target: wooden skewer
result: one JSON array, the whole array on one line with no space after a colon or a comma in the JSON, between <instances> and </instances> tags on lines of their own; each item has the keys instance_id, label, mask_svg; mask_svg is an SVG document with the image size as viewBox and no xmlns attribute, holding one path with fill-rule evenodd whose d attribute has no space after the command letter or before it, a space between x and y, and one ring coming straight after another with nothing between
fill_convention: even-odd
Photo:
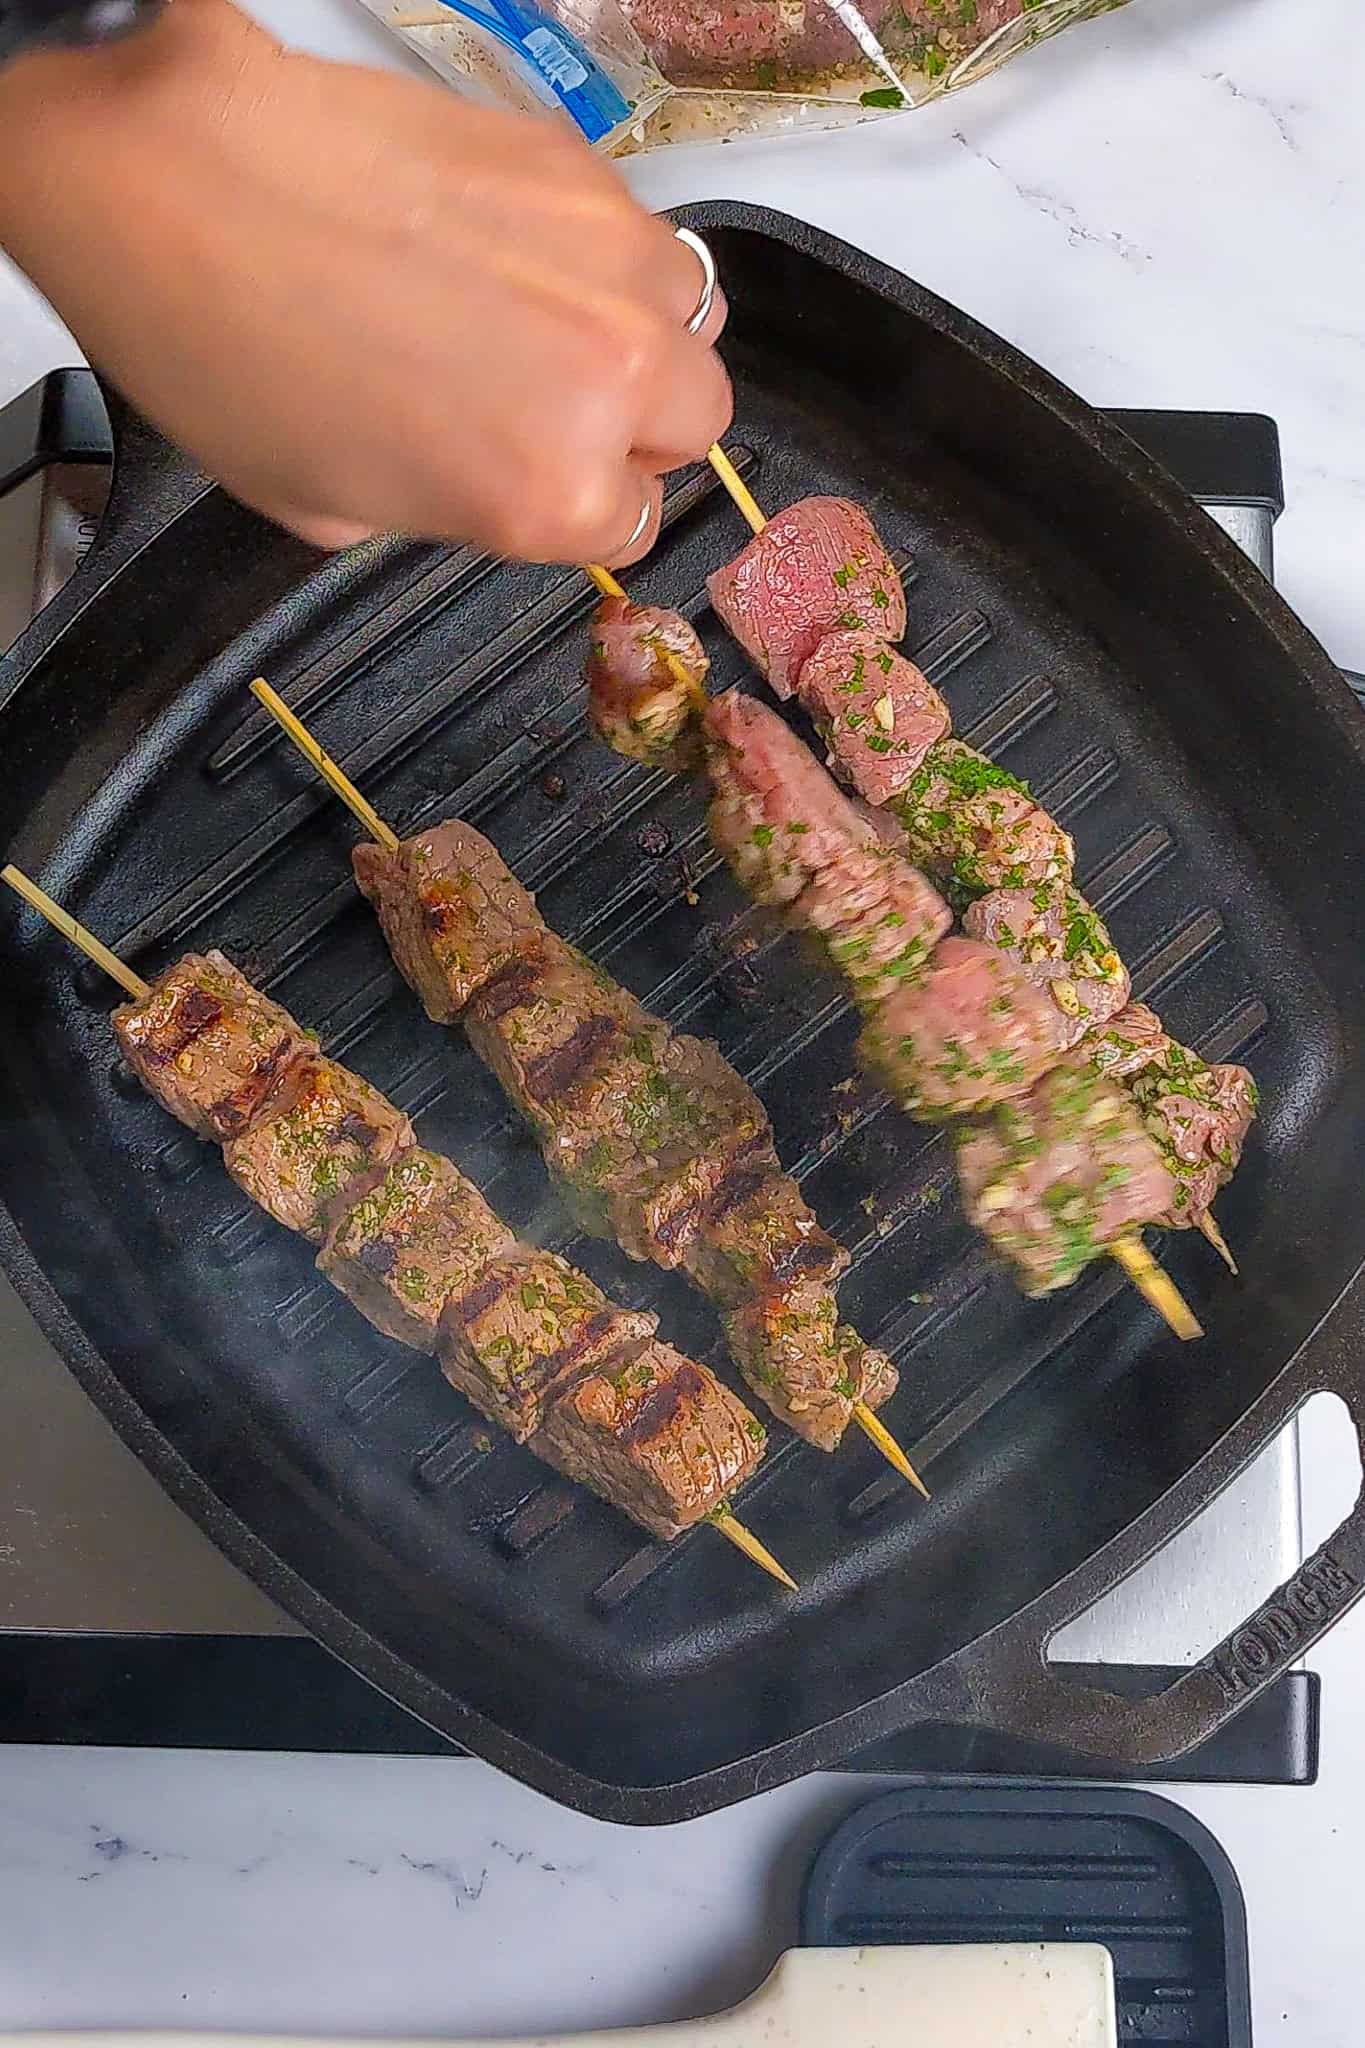
<instances>
[{"instance_id":1,"label":"wooden skewer","mask_svg":"<svg viewBox=\"0 0 1365 2048\"><path fill-rule=\"evenodd\" d=\"M34 882L12 864L0 869L0 878L134 997L140 1000L150 994L150 986ZM747 1527L737 1520L726 1506L721 1506L708 1517L728 1540L790 1591L798 1591L797 1584ZM268 705L274 694L263 682L259 687L268 694L260 699Z\"/></svg>"},{"instance_id":2,"label":"wooden skewer","mask_svg":"<svg viewBox=\"0 0 1365 2048\"><path fill-rule=\"evenodd\" d=\"M265 681L259 677L250 684L251 692L280 725L309 761L325 775L329 785L373 837L393 851L400 842L335 763L331 762L303 725ZM862 1429L894 1466L927 1500L929 1493L897 1442L864 1401L857 1400L851 1411ZM606 586L615 582L609 571L592 566L586 571L607 595ZM738 1540L730 1529L724 1530L733 1542Z\"/></svg>"},{"instance_id":3,"label":"wooden skewer","mask_svg":"<svg viewBox=\"0 0 1365 2048\"><path fill-rule=\"evenodd\" d=\"M263 679L258 678L250 684L250 689L322 778L364 825L372 838L390 852L396 851L400 844L399 838L372 808L341 769L284 702Z\"/></svg>"},{"instance_id":4,"label":"wooden skewer","mask_svg":"<svg viewBox=\"0 0 1365 2048\"><path fill-rule=\"evenodd\" d=\"M1239 1266L1211 1210L1207 1210L1200 1219L1198 1227L1207 1240L1218 1252L1233 1275L1239 1275Z\"/></svg>"},{"instance_id":5,"label":"wooden skewer","mask_svg":"<svg viewBox=\"0 0 1365 2048\"><path fill-rule=\"evenodd\" d=\"M852 1405L853 1418L896 1471L910 1483L927 1502L931 1497L927 1487L897 1441L864 1400L857 1400Z\"/></svg>"},{"instance_id":6,"label":"wooden skewer","mask_svg":"<svg viewBox=\"0 0 1365 2048\"><path fill-rule=\"evenodd\" d=\"M0 878L42 915L52 925L116 981L133 999L142 1000L150 994L150 986L23 872L11 864L0 870Z\"/></svg>"},{"instance_id":7,"label":"wooden skewer","mask_svg":"<svg viewBox=\"0 0 1365 2048\"><path fill-rule=\"evenodd\" d=\"M762 533L767 523L765 516L723 449L717 444L713 444L708 451L708 459L716 475L755 534Z\"/></svg>"},{"instance_id":8,"label":"wooden skewer","mask_svg":"<svg viewBox=\"0 0 1365 2048\"><path fill-rule=\"evenodd\" d=\"M1137 1237L1122 1238L1110 1248L1112 1255L1151 1306L1156 1309L1176 1335L1186 1341L1201 1337L1204 1331L1174 1283Z\"/></svg>"},{"instance_id":9,"label":"wooden skewer","mask_svg":"<svg viewBox=\"0 0 1365 2048\"><path fill-rule=\"evenodd\" d=\"M748 1558L789 1590L795 1592L799 1590L797 1584L775 1558L744 1524L737 1520L727 1507L722 1506L713 1510L706 1519Z\"/></svg>"}]
</instances>

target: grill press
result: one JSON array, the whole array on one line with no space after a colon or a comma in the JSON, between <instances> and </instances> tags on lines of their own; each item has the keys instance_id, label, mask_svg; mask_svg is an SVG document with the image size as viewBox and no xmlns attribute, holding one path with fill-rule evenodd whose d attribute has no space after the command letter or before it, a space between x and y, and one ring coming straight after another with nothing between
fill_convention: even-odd
<instances>
[{"instance_id":1,"label":"grill press","mask_svg":"<svg viewBox=\"0 0 1365 2048\"><path fill-rule=\"evenodd\" d=\"M925 1717L981 1723L1126 1764L1174 1755L1210 1733L1352 1602L1365 1575L1365 1514L1359 1512L1256 1617L1158 1697L1120 1700L1049 1671L1045 1642L1190 1518L1321 1387L1363 1409L1361 1223L1351 1200L1365 1143L1362 721L1345 684L1262 578L1126 436L992 336L892 272L796 223L749 209L706 205L682 216L713 242L731 298L736 455L766 505L823 489L864 500L908 570L911 651L951 701L957 730L1028 778L1078 839L1082 882L1174 1032L1212 1057L1249 1057L1263 1088L1264 1119L1219 1216L1243 1263L1238 1283L1187 1233L1162 1252L1210 1333L1197 1348L1171 1340L1115 1274L1097 1273L1060 1298L1025 1304L961 1219L944 1145L851 1078L852 1019L789 944L754 936L706 843L697 791L616 760L586 736L578 671L591 592L581 575L389 541L324 561L194 480L140 423L123 415L107 538L0 667L0 844L146 974L187 946L220 945L414 1116L523 1232L566 1247L622 1300L657 1307L673 1340L725 1370L716 1325L678 1282L572 1237L533 1152L470 1051L420 1017L348 877L353 825L244 696L264 672L399 830L458 811L489 833L555 924L679 1026L714 1038L759 1089L815 1208L855 1252L845 1311L903 1370L888 1420L936 1491L926 1509L861 1441L832 1459L780 1438L744 1500L746 1517L802 1581L789 1601L704 1533L665 1551L480 1427L430 1365L373 1334L113 1061L106 986L25 914L0 912L8 977L0 1167L5 1265L83 1383L170 1490L260 1584L362 1674L447 1734L563 1800L618 1821L676 1820L827 1764ZM704 573L743 543L730 503L706 473L676 483L660 548L631 579L634 596L683 604L708 632L721 688L742 666L704 616Z\"/></svg>"}]
</instances>

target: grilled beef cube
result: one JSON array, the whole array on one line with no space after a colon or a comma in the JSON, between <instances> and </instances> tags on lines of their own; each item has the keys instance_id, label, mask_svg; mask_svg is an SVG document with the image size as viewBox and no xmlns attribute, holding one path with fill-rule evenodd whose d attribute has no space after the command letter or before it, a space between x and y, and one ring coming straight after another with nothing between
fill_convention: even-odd
<instances>
[{"instance_id":1,"label":"grilled beef cube","mask_svg":"<svg viewBox=\"0 0 1365 2048\"><path fill-rule=\"evenodd\" d=\"M549 1402L591 1372L612 1372L628 1364L649 1344L657 1328L657 1316L615 1308L590 1279L555 1254L518 1243L488 1264L467 1293L450 1295L441 1313L436 1348L445 1375L481 1412L523 1443L541 1426Z\"/></svg>"},{"instance_id":2,"label":"grilled beef cube","mask_svg":"<svg viewBox=\"0 0 1365 2048\"><path fill-rule=\"evenodd\" d=\"M828 1452L837 1448L857 1400L888 1399L898 1379L885 1356L866 1347L855 1331L839 1322L833 1289L819 1279L802 1279L786 1287L754 1295L722 1318L730 1348L748 1383L772 1410L805 1440Z\"/></svg>"},{"instance_id":3,"label":"grilled beef cube","mask_svg":"<svg viewBox=\"0 0 1365 2048\"><path fill-rule=\"evenodd\" d=\"M905 831L907 855L936 875L948 878L969 898L995 888L1032 887L1045 882L1069 882L1074 869L1074 845L1069 837L1039 806L1023 783L964 743L949 738L932 747L916 775L890 806Z\"/></svg>"},{"instance_id":4,"label":"grilled beef cube","mask_svg":"<svg viewBox=\"0 0 1365 2048\"><path fill-rule=\"evenodd\" d=\"M1023 1293L1036 1296L1070 1284L1108 1245L1169 1213L1176 1187L1130 1098L1078 1055L1048 1073L1027 1098L999 1108L987 1122L968 1132L959 1145L959 1171L968 1215L1012 1265Z\"/></svg>"},{"instance_id":5,"label":"grilled beef cube","mask_svg":"<svg viewBox=\"0 0 1365 2048\"><path fill-rule=\"evenodd\" d=\"M619 754L671 772L681 772L697 765L701 749L694 719L710 661L691 624L680 613L608 596L597 609L591 627L590 652L586 668L589 720L596 734ZM673 656L692 681L681 679L667 657Z\"/></svg>"},{"instance_id":6,"label":"grilled beef cube","mask_svg":"<svg viewBox=\"0 0 1365 2048\"><path fill-rule=\"evenodd\" d=\"M1131 982L1102 920L1078 892L1062 883L994 890L971 904L963 917L964 932L1002 950L1051 998L1059 1013L1060 1043L1069 1048L1093 1031L1098 1031L1127 1004Z\"/></svg>"},{"instance_id":7,"label":"grilled beef cube","mask_svg":"<svg viewBox=\"0 0 1365 2048\"><path fill-rule=\"evenodd\" d=\"M570 1189L582 1227L616 1237L629 1255L668 1266L678 1264L697 1226L709 1188L723 1176L735 1149L768 1142L768 1121L755 1095L711 1046L673 1033L560 939L548 936L487 988L470 1008L467 1022L471 1041L535 1129L550 1170Z\"/></svg>"},{"instance_id":8,"label":"grilled beef cube","mask_svg":"<svg viewBox=\"0 0 1365 2048\"><path fill-rule=\"evenodd\" d=\"M317 1262L320 1269L380 1331L425 1352L434 1353L441 1310L451 1296L467 1296L493 1260L511 1248L513 1237L471 1182L443 1157L415 1146L372 1175L333 1223Z\"/></svg>"},{"instance_id":9,"label":"grilled beef cube","mask_svg":"<svg viewBox=\"0 0 1365 2048\"><path fill-rule=\"evenodd\" d=\"M704 1367L660 1342L653 1342L627 1364L591 1374L551 1404L532 1448L540 1457L626 1512L655 1536L668 1542L715 1510L752 1474L763 1454L767 1435L755 1416Z\"/></svg>"},{"instance_id":10,"label":"grilled beef cube","mask_svg":"<svg viewBox=\"0 0 1365 2048\"><path fill-rule=\"evenodd\" d=\"M947 906L914 867L857 811L803 744L769 708L732 692L715 700L708 715L709 765L716 796L709 814L713 836L748 892L821 940L864 1004L872 1002L917 973L934 944L952 922Z\"/></svg>"},{"instance_id":11,"label":"grilled beef cube","mask_svg":"<svg viewBox=\"0 0 1365 2048\"><path fill-rule=\"evenodd\" d=\"M724 1182L753 1161L772 1159L772 1130L760 1100L713 1045L683 1034L662 1039L656 1062L612 1103L620 1118L613 1135L600 1137L594 1154L579 1163L574 1182L585 1194L593 1189L604 1203L609 1231L630 1256L669 1268L682 1264Z\"/></svg>"},{"instance_id":12,"label":"grilled beef cube","mask_svg":"<svg viewBox=\"0 0 1365 2048\"><path fill-rule=\"evenodd\" d=\"M769 1151L739 1165L711 1194L703 1223L689 1245L684 1263L689 1275L721 1309L734 1308L754 1294L769 1294L804 1278L831 1285L849 1266L849 1253L823 1230L794 1180L782 1172L774 1154Z\"/></svg>"},{"instance_id":13,"label":"grilled beef cube","mask_svg":"<svg viewBox=\"0 0 1365 2048\"><path fill-rule=\"evenodd\" d=\"M572 1174L620 1111L612 1094L632 1088L655 1068L661 1051L662 1026L629 994L555 934L545 931L480 991L465 1020L471 1044L531 1124L556 1171Z\"/></svg>"},{"instance_id":14,"label":"grilled beef cube","mask_svg":"<svg viewBox=\"0 0 1365 2048\"><path fill-rule=\"evenodd\" d=\"M837 775L872 805L884 805L912 780L929 749L949 733L952 721L947 704L915 665L870 629L831 633L802 665L797 691L826 744L829 763Z\"/></svg>"},{"instance_id":15,"label":"grilled beef cube","mask_svg":"<svg viewBox=\"0 0 1365 2048\"><path fill-rule=\"evenodd\" d=\"M521 951L529 936L544 929L532 897L515 879L487 840L462 822L454 819L404 841L395 853L368 841L355 846L352 857L356 883L375 909L396 964L434 1022L450 1023L474 993Z\"/></svg>"},{"instance_id":16,"label":"grilled beef cube","mask_svg":"<svg viewBox=\"0 0 1365 2048\"><path fill-rule=\"evenodd\" d=\"M925 1120L981 1111L1025 1094L1057 1058L1060 1040L1058 1010L1010 959L978 941L950 936L940 944L921 978L888 999L864 1029L859 1042L860 1055L899 1104L910 1113Z\"/></svg>"},{"instance_id":17,"label":"grilled beef cube","mask_svg":"<svg viewBox=\"0 0 1365 2048\"><path fill-rule=\"evenodd\" d=\"M360 1077L320 1054L309 1052L291 1063L248 1133L227 1143L223 1158L229 1174L274 1220L320 1244L337 1206L358 1179L416 1143L409 1119Z\"/></svg>"},{"instance_id":18,"label":"grilled beef cube","mask_svg":"<svg viewBox=\"0 0 1365 2048\"><path fill-rule=\"evenodd\" d=\"M187 954L157 978L147 997L120 1005L111 1019L121 1052L145 1087L166 1109L199 1136L225 1142L249 1130L271 1090L294 1060L310 1047L311 1040L283 1008L255 989L222 953Z\"/></svg>"},{"instance_id":19,"label":"grilled beef cube","mask_svg":"<svg viewBox=\"0 0 1365 2048\"><path fill-rule=\"evenodd\" d=\"M810 496L777 513L735 559L706 579L713 609L781 699L795 692L801 668L828 633L865 628L892 643L903 637L907 617L903 586L885 547L864 510L848 500Z\"/></svg>"}]
</instances>

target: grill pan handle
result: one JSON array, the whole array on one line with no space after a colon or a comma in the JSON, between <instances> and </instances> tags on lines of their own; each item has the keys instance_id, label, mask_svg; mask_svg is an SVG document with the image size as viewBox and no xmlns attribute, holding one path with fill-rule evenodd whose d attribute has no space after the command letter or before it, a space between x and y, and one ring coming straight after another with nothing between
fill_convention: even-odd
<instances>
[{"instance_id":1,"label":"grill pan handle","mask_svg":"<svg viewBox=\"0 0 1365 2048\"><path fill-rule=\"evenodd\" d=\"M1079 1575L952 1659L947 1719L975 1724L1120 1767L1153 1766L1179 1756L1213 1736L1269 1684L1295 1665L1365 1591L1365 1493L1364 1487L1338 1528L1287 1580L1205 1657L1161 1691L1140 1699L1080 1683L1047 1660L1047 1644L1060 1628L1092 1603L1088 1597L1076 1598ZM1365 1347L1359 1342L1365 1311L1364 1270L1290 1370L1296 1383L1287 1406L1278 1400L1261 1436L1266 1443L1315 1392L1335 1392L1347 1406L1365 1462ZM1094 1591L1107 1591L1112 1581L1107 1575Z\"/></svg>"}]
</instances>

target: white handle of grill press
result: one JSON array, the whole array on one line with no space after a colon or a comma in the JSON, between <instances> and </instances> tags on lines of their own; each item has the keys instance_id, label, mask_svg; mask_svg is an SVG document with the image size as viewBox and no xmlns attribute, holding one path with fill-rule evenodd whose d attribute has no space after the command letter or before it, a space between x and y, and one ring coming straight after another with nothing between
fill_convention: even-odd
<instances>
[{"instance_id":1,"label":"white handle of grill press","mask_svg":"<svg viewBox=\"0 0 1365 2048\"><path fill-rule=\"evenodd\" d=\"M783 1957L765 1984L742 2005L715 2017L655 2027L566 2036L542 2035L525 2042L467 2043L468 2048L640 2048L1035 2048L1117 2048L1117 2030L1112 1963L1108 1950L1096 1945L1051 1943L798 1950ZM288 2037L161 2032L144 2034L46 2033L0 2036L0 2048L206 2048L295 2048ZM450 2042L411 2042L401 2048L450 2048ZM307 2048L333 2048L322 2037L308 2036ZM363 2048L400 2048L368 2039Z\"/></svg>"}]
</instances>

